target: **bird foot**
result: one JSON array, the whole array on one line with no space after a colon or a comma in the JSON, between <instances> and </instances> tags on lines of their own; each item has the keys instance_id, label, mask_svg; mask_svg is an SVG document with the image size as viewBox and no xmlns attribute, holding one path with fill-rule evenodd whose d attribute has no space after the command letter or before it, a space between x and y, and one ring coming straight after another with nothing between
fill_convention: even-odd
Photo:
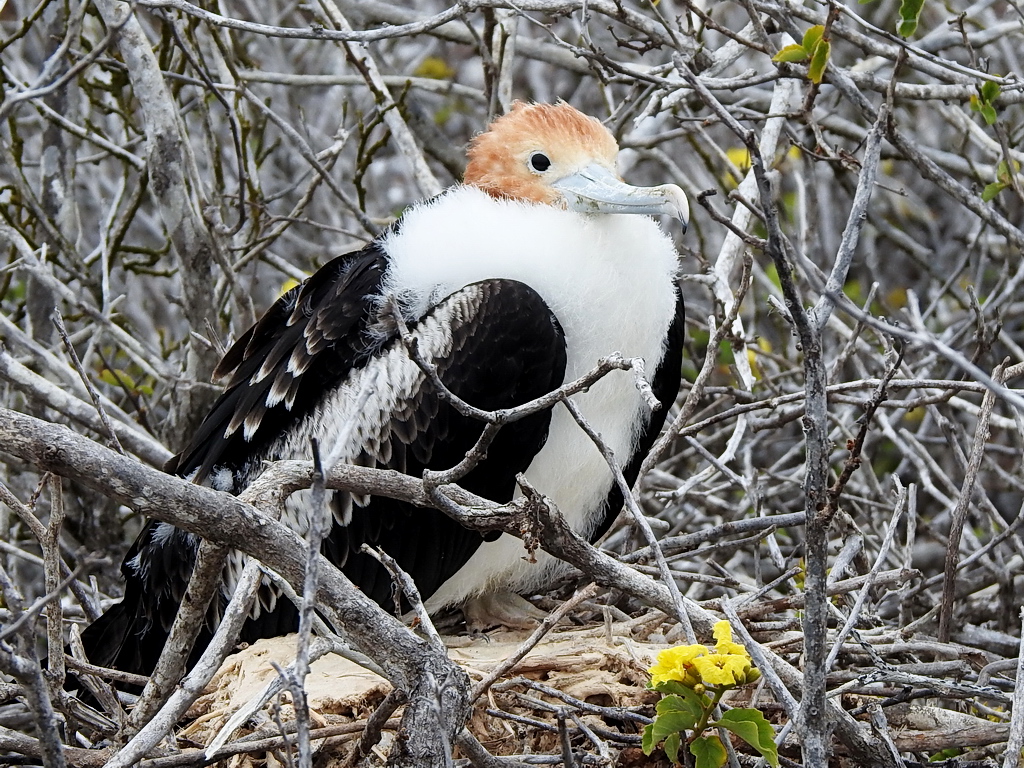
<instances>
[{"instance_id":1,"label":"bird foot","mask_svg":"<svg viewBox=\"0 0 1024 768\"><path fill-rule=\"evenodd\" d=\"M548 616L545 612L537 608L520 595L509 592L495 592L471 599L462 606L468 630L472 633L478 633L496 626L502 626L515 629L531 629Z\"/></svg>"}]
</instances>

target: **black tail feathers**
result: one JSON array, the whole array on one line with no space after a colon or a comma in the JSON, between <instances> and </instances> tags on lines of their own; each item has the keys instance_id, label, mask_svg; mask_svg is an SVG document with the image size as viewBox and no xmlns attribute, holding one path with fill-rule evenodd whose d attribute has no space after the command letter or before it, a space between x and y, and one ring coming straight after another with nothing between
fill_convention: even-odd
<instances>
[{"instance_id":1,"label":"black tail feathers","mask_svg":"<svg viewBox=\"0 0 1024 768\"><path fill-rule=\"evenodd\" d=\"M82 632L82 640L89 663L139 675L149 675L155 666L166 639L166 634L153 627L151 622L142 619L123 602L114 605Z\"/></svg>"}]
</instances>

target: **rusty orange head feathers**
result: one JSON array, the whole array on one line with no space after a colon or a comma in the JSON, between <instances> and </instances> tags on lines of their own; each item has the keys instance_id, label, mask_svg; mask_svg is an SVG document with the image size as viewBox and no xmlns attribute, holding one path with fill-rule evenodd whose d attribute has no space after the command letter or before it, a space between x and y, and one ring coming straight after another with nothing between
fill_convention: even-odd
<instances>
[{"instance_id":1,"label":"rusty orange head feathers","mask_svg":"<svg viewBox=\"0 0 1024 768\"><path fill-rule=\"evenodd\" d=\"M544 179L566 176L596 161L614 172L618 146L613 136L597 119L587 116L564 102L553 104L529 104L516 101L510 112L494 121L487 131L477 136L470 145L464 183L483 189L492 195L550 204L560 196Z\"/></svg>"},{"instance_id":2,"label":"rusty orange head feathers","mask_svg":"<svg viewBox=\"0 0 1024 768\"><path fill-rule=\"evenodd\" d=\"M625 185L614 171L619 147L614 137L597 119L585 115L565 102L553 104L530 104L516 102L509 113L495 120L487 130L475 138L469 147L465 183L483 190L494 197L557 206L585 213L615 213L670 214L686 225L688 206L682 190L673 185L644 188Z\"/></svg>"}]
</instances>

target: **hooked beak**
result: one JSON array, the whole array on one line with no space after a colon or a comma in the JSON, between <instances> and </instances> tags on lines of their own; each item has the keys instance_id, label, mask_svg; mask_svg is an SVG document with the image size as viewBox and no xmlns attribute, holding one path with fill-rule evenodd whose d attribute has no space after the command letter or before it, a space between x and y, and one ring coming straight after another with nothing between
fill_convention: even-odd
<instances>
[{"instance_id":1,"label":"hooked beak","mask_svg":"<svg viewBox=\"0 0 1024 768\"><path fill-rule=\"evenodd\" d=\"M636 187L624 183L610 170L602 166L593 164L552 184L562 195L569 209L581 213L608 213L657 215L666 214L678 220L685 232L688 223L689 207L684 193L677 185L669 184L652 187Z\"/></svg>"}]
</instances>

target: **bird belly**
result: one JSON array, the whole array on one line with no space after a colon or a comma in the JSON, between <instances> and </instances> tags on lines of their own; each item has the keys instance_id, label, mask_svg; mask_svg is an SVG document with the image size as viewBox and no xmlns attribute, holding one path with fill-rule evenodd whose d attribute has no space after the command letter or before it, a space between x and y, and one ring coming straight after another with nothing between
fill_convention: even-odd
<instances>
[{"instance_id":1,"label":"bird belly","mask_svg":"<svg viewBox=\"0 0 1024 768\"><path fill-rule=\"evenodd\" d=\"M547 440L524 474L529 483L553 502L573 530L588 540L605 519L607 499L615 479L604 456L563 405L554 407ZM643 357L648 381L653 377L664 355L667 330L674 312L675 296L673 280L665 279L646 286L645 307L626 319L621 311L622 299L591 312L586 322L573 321L572 307L555 308L558 319L564 318L568 357L566 383L578 378L595 366L600 358L617 350L627 357ZM470 560L425 603L428 610L435 611L485 593L508 591L523 593L542 590L565 569L564 564L543 551L531 556L520 539L505 533L495 541L482 544ZM651 414L635 384L632 372L615 370L583 392L572 398L586 420L612 452L619 469L628 464L635 451L639 436Z\"/></svg>"}]
</instances>

